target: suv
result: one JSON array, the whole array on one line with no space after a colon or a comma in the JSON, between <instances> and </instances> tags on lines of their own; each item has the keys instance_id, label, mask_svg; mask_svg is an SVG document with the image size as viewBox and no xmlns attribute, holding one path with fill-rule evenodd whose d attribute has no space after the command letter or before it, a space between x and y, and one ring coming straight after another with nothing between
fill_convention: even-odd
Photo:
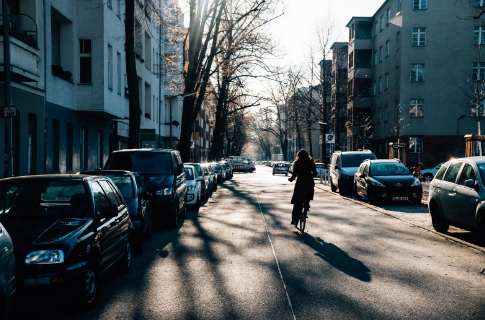
<instances>
[{"instance_id":1,"label":"suv","mask_svg":"<svg viewBox=\"0 0 485 320\"><path fill-rule=\"evenodd\" d=\"M125 170L137 172L143 177L147 191L151 193L152 221L163 220L168 223L168 227L173 229L177 227L179 217L185 217L186 211L186 199L187 189L183 164L180 155L179 151L168 149L147 148L145 149L128 149L115 151L110 154L105 166L104 170Z\"/></svg>"},{"instance_id":2,"label":"suv","mask_svg":"<svg viewBox=\"0 0 485 320\"><path fill-rule=\"evenodd\" d=\"M329 170L330 180L330 184L332 192L336 192L338 188L341 194L349 193L353 191L354 185L354 175L357 171L359 166L364 160L369 159L373 160L377 157L369 150L365 150L361 151L335 151L332 156Z\"/></svg>"}]
</instances>

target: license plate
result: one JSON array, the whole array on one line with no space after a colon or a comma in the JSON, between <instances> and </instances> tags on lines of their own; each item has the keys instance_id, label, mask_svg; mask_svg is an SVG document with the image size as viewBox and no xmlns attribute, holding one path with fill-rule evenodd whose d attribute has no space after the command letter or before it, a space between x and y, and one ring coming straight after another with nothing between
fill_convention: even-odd
<instances>
[{"instance_id":1,"label":"license plate","mask_svg":"<svg viewBox=\"0 0 485 320\"><path fill-rule=\"evenodd\" d=\"M392 199L395 201L404 201L408 200L408 197L393 197Z\"/></svg>"}]
</instances>

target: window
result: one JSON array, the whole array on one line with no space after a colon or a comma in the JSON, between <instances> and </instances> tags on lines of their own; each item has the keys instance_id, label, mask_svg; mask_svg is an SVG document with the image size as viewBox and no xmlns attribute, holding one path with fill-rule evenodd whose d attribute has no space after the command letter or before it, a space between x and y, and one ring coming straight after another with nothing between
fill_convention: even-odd
<instances>
[{"instance_id":1,"label":"window","mask_svg":"<svg viewBox=\"0 0 485 320\"><path fill-rule=\"evenodd\" d=\"M413 82L424 82L424 64L411 64L411 74L410 81Z\"/></svg>"},{"instance_id":2,"label":"window","mask_svg":"<svg viewBox=\"0 0 485 320\"><path fill-rule=\"evenodd\" d=\"M395 72L395 83L396 85L399 84L400 75L400 71L398 66L397 65Z\"/></svg>"},{"instance_id":3,"label":"window","mask_svg":"<svg viewBox=\"0 0 485 320\"><path fill-rule=\"evenodd\" d=\"M410 137L409 144L409 152L412 153L422 153L423 151L423 143L422 138L418 137Z\"/></svg>"},{"instance_id":4,"label":"window","mask_svg":"<svg viewBox=\"0 0 485 320\"><path fill-rule=\"evenodd\" d=\"M485 63L481 63L477 62L479 63L473 63L472 70L472 80L475 81L481 81L485 80Z\"/></svg>"},{"instance_id":5,"label":"window","mask_svg":"<svg viewBox=\"0 0 485 320\"><path fill-rule=\"evenodd\" d=\"M117 75L117 80L116 78L117 83L116 88L117 86L117 93L121 95L122 89L122 85L121 81L122 77L121 72L121 55L118 51L117 53L117 71L116 69Z\"/></svg>"},{"instance_id":6,"label":"window","mask_svg":"<svg viewBox=\"0 0 485 320\"><path fill-rule=\"evenodd\" d=\"M92 71L91 40L89 39L79 39L79 83L82 84L92 84Z\"/></svg>"},{"instance_id":7,"label":"window","mask_svg":"<svg viewBox=\"0 0 485 320\"><path fill-rule=\"evenodd\" d=\"M111 9L112 9L112 0L107 0L107 7Z\"/></svg>"},{"instance_id":8,"label":"window","mask_svg":"<svg viewBox=\"0 0 485 320\"><path fill-rule=\"evenodd\" d=\"M375 35L376 37L379 31L378 26L378 21L375 21L375 29L374 27L375 31L374 37Z\"/></svg>"},{"instance_id":9,"label":"window","mask_svg":"<svg viewBox=\"0 0 485 320\"><path fill-rule=\"evenodd\" d=\"M485 4L485 0L475 0L475 7L483 7Z\"/></svg>"},{"instance_id":10,"label":"window","mask_svg":"<svg viewBox=\"0 0 485 320\"><path fill-rule=\"evenodd\" d=\"M377 51L374 51L374 65L377 65L378 61L378 58Z\"/></svg>"},{"instance_id":11,"label":"window","mask_svg":"<svg viewBox=\"0 0 485 320\"><path fill-rule=\"evenodd\" d=\"M476 26L474 27L473 36L473 44L485 44L485 26Z\"/></svg>"},{"instance_id":12,"label":"window","mask_svg":"<svg viewBox=\"0 0 485 320\"><path fill-rule=\"evenodd\" d=\"M461 162L451 163L445 175L443 180L449 182L455 183L458 173L463 163Z\"/></svg>"},{"instance_id":13,"label":"window","mask_svg":"<svg viewBox=\"0 0 485 320\"><path fill-rule=\"evenodd\" d=\"M377 88L376 81L374 81L373 84L373 95L376 95L377 93Z\"/></svg>"},{"instance_id":14,"label":"window","mask_svg":"<svg viewBox=\"0 0 485 320\"><path fill-rule=\"evenodd\" d=\"M380 77L379 80L379 93L381 93L383 88L382 77Z\"/></svg>"},{"instance_id":15,"label":"window","mask_svg":"<svg viewBox=\"0 0 485 320\"><path fill-rule=\"evenodd\" d=\"M400 34L399 30L396 34L396 42L395 49L398 50L400 46L400 39L401 41L400 37L401 39Z\"/></svg>"},{"instance_id":16,"label":"window","mask_svg":"<svg viewBox=\"0 0 485 320\"><path fill-rule=\"evenodd\" d=\"M413 28L412 31L412 46L425 46L426 44L426 28Z\"/></svg>"},{"instance_id":17,"label":"window","mask_svg":"<svg viewBox=\"0 0 485 320\"><path fill-rule=\"evenodd\" d=\"M384 15L381 15L380 20L380 30L382 31L384 28Z\"/></svg>"},{"instance_id":18,"label":"window","mask_svg":"<svg viewBox=\"0 0 485 320\"><path fill-rule=\"evenodd\" d=\"M423 117L423 100L421 99L411 99L409 103L409 116L412 117Z\"/></svg>"},{"instance_id":19,"label":"window","mask_svg":"<svg viewBox=\"0 0 485 320\"><path fill-rule=\"evenodd\" d=\"M113 67L112 58L113 60L112 53L112 47L109 43L108 45L108 49L107 54L108 55L107 59L108 77L107 76L108 82L108 88L112 90L113 88Z\"/></svg>"},{"instance_id":20,"label":"window","mask_svg":"<svg viewBox=\"0 0 485 320\"><path fill-rule=\"evenodd\" d=\"M427 0L414 0L413 9L418 9L422 10L423 9L427 9Z\"/></svg>"},{"instance_id":21,"label":"window","mask_svg":"<svg viewBox=\"0 0 485 320\"><path fill-rule=\"evenodd\" d=\"M389 74L387 73L385 75L384 88L386 91L389 87Z\"/></svg>"},{"instance_id":22,"label":"window","mask_svg":"<svg viewBox=\"0 0 485 320\"><path fill-rule=\"evenodd\" d=\"M147 83L145 81L145 103L144 101L145 107L145 117L149 119L151 119L153 114L152 113L151 94L151 86Z\"/></svg>"},{"instance_id":23,"label":"window","mask_svg":"<svg viewBox=\"0 0 485 320\"><path fill-rule=\"evenodd\" d=\"M389 24L391 19L391 10L389 7L387 10L386 21L386 23Z\"/></svg>"},{"instance_id":24,"label":"window","mask_svg":"<svg viewBox=\"0 0 485 320\"><path fill-rule=\"evenodd\" d=\"M380 46L379 51L379 61L380 63L383 59L383 46Z\"/></svg>"},{"instance_id":25,"label":"window","mask_svg":"<svg viewBox=\"0 0 485 320\"><path fill-rule=\"evenodd\" d=\"M485 101L480 102L482 103L478 103L472 106L471 109L471 117L484 117L485 115L485 111L484 113L485 106L484 108Z\"/></svg>"},{"instance_id":26,"label":"window","mask_svg":"<svg viewBox=\"0 0 485 320\"><path fill-rule=\"evenodd\" d=\"M466 162L461 172L458 184L465 186L465 181L471 179L475 181L477 176L475 171L471 165L467 163Z\"/></svg>"}]
</instances>

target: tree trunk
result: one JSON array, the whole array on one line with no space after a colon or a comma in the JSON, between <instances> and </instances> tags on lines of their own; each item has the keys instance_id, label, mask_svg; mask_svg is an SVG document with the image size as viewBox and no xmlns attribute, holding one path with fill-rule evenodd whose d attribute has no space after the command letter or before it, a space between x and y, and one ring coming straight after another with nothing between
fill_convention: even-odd
<instances>
[{"instance_id":1,"label":"tree trunk","mask_svg":"<svg viewBox=\"0 0 485 320\"><path fill-rule=\"evenodd\" d=\"M126 67L129 96L129 131L128 148L140 148L140 131L141 113L139 101L139 95L138 78L136 68L135 43L135 37L134 0L125 0L125 14L126 18L125 25L125 37L126 59Z\"/></svg>"}]
</instances>

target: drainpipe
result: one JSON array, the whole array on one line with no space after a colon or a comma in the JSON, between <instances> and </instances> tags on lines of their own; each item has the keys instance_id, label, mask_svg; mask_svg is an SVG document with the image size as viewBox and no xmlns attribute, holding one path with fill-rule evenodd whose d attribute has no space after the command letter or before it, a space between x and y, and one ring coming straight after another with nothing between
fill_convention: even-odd
<instances>
[{"instance_id":1,"label":"drainpipe","mask_svg":"<svg viewBox=\"0 0 485 320\"><path fill-rule=\"evenodd\" d=\"M4 68L4 107L11 107L11 95L10 54L10 50L9 35L10 23L8 15L8 7L7 0L3 0L2 3L3 32L3 38ZM5 164L4 177L10 177L13 175L12 172L12 117L8 116L9 117L5 117Z\"/></svg>"}]
</instances>

